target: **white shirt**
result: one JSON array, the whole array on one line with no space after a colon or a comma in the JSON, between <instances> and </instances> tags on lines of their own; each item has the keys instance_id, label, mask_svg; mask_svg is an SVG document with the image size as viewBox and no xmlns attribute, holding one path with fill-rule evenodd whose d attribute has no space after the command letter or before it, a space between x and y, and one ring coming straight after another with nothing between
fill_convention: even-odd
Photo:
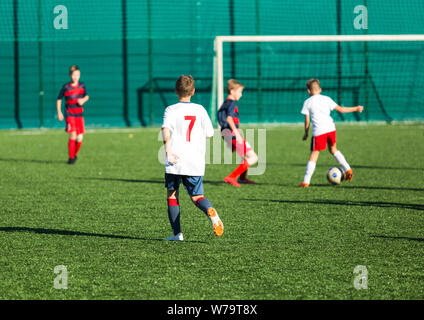
<instances>
[{"instance_id":1,"label":"white shirt","mask_svg":"<svg viewBox=\"0 0 424 320\"><path fill-rule=\"evenodd\" d=\"M170 143L171 151L178 156L178 160L176 164L172 164L168 163L165 156L165 172L171 174L193 176L203 176L205 171L206 138L213 137L214 130L210 119L204 107L198 104L187 102L180 102L170 106L165 109L162 128L167 127L172 133Z\"/></svg>"},{"instance_id":2,"label":"white shirt","mask_svg":"<svg viewBox=\"0 0 424 320\"><path fill-rule=\"evenodd\" d=\"M334 110L337 105L330 97L319 94L316 94L307 99L304 103L301 113L305 115L309 115L312 126L312 136L318 136L336 130L334 122L330 114L332 110Z\"/></svg>"}]
</instances>

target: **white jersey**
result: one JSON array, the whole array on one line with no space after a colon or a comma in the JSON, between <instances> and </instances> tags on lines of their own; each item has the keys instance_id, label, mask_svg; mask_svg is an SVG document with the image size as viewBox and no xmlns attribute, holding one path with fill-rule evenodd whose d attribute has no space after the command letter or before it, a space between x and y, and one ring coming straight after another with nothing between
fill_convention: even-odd
<instances>
[{"instance_id":1,"label":"white jersey","mask_svg":"<svg viewBox=\"0 0 424 320\"><path fill-rule=\"evenodd\" d=\"M210 119L204 107L198 104L187 102L180 102L166 108L164 114L162 128L167 127L172 133L170 143L171 151L178 156L178 160L176 164L172 164L168 163L165 155L165 172L171 174L193 176L203 176L205 171L206 138L213 137L214 130Z\"/></svg>"},{"instance_id":2,"label":"white jersey","mask_svg":"<svg viewBox=\"0 0 424 320\"><path fill-rule=\"evenodd\" d=\"M330 97L319 94L316 94L307 99L304 103L301 113L305 115L309 115L312 126L312 136L318 136L336 130L334 122L330 114L332 110L334 110L337 105Z\"/></svg>"}]
</instances>

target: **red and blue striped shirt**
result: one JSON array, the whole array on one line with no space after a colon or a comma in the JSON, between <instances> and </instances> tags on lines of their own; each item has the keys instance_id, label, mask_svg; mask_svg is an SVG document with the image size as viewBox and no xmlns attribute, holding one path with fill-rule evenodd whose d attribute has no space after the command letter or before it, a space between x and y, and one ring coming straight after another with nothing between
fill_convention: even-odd
<instances>
[{"instance_id":1,"label":"red and blue striped shirt","mask_svg":"<svg viewBox=\"0 0 424 320\"><path fill-rule=\"evenodd\" d=\"M72 116L75 117L83 117L83 107L77 103L78 99L83 98L87 95L87 92L84 83L80 82L75 86L72 85L72 83L66 83L62 88L59 94L57 99L60 100L65 97L65 113L66 117Z\"/></svg>"}]
</instances>

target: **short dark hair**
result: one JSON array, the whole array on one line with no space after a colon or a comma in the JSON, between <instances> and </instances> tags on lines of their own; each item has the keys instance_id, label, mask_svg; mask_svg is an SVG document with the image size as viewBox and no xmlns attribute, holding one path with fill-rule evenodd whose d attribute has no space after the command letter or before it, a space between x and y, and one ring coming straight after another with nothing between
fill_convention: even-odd
<instances>
[{"instance_id":1,"label":"short dark hair","mask_svg":"<svg viewBox=\"0 0 424 320\"><path fill-rule=\"evenodd\" d=\"M79 70L79 67L76 65L72 65L69 69L69 73L71 76L73 72Z\"/></svg>"},{"instance_id":2,"label":"short dark hair","mask_svg":"<svg viewBox=\"0 0 424 320\"><path fill-rule=\"evenodd\" d=\"M186 97L190 96L195 88L195 82L192 76L190 75L181 75L177 80L175 90L179 97Z\"/></svg>"},{"instance_id":3,"label":"short dark hair","mask_svg":"<svg viewBox=\"0 0 424 320\"><path fill-rule=\"evenodd\" d=\"M307 80L306 86L308 90L313 91L314 84L316 83L320 89L320 83L318 79L314 78Z\"/></svg>"}]
</instances>

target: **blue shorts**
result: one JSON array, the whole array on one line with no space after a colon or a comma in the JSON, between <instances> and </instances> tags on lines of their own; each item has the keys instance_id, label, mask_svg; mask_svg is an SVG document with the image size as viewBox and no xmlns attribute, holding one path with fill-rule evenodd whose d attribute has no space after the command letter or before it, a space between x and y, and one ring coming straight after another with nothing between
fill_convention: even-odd
<instances>
[{"instance_id":1,"label":"blue shorts","mask_svg":"<svg viewBox=\"0 0 424 320\"><path fill-rule=\"evenodd\" d=\"M169 191L178 190L181 182L181 180L187 192L191 196L200 195L204 195L203 186L203 176L193 176L179 175L169 174L165 173L165 186Z\"/></svg>"}]
</instances>

